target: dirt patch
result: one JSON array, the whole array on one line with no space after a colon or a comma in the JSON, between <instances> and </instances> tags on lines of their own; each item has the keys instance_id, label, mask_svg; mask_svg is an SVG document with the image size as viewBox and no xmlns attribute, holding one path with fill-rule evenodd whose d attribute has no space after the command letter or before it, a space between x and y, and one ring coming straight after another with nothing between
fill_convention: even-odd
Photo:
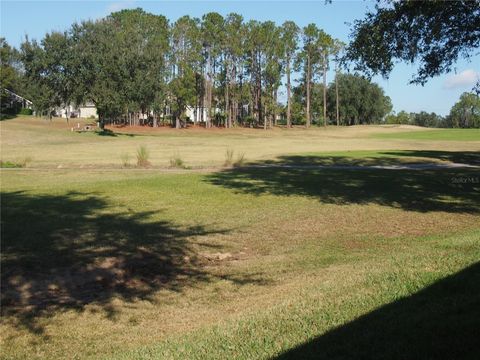
<instances>
[{"instance_id":1,"label":"dirt patch","mask_svg":"<svg viewBox=\"0 0 480 360\"><path fill-rule=\"evenodd\" d=\"M243 252L233 253L228 252L220 253L222 252L210 253L204 253L200 254L200 256L210 262L219 262L224 261L239 260L246 257L246 253L242 251Z\"/></svg>"},{"instance_id":2,"label":"dirt patch","mask_svg":"<svg viewBox=\"0 0 480 360\"><path fill-rule=\"evenodd\" d=\"M173 265L186 267L194 261L192 259L178 258L174 259L168 258L164 259L149 251L140 249L137 254L130 256L116 256L100 258L89 264L83 265L78 264L67 268L57 268L45 273L19 272L14 270L9 274L5 274L2 283L2 312L7 311L41 310L52 307L54 308L62 305L79 306L95 301L109 300L111 294L122 294L126 297L140 297L154 289L159 289L165 287L167 283L177 282L188 276L188 270L181 272L174 273Z\"/></svg>"}]
</instances>

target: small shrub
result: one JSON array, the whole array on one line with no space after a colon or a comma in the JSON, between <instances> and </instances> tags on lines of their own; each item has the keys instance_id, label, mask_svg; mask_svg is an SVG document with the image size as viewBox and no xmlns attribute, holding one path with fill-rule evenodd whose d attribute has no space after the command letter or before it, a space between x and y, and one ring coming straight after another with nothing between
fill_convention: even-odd
<instances>
[{"instance_id":1,"label":"small shrub","mask_svg":"<svg viewBox=\"0 0 480 360\"><path fill-rule=\"evenodd\" d=\"M250 116L246 116L244 120L245 126L250 127L252 128L257 126L257 122L255 118L256 117Z\"/></svg>"},{"instance_id":2,"label":"small shrub","mask_svg":"<svg viewBox=\"0 0 480 360\"><path fill-rule=\"evenodd\" d=\"M32 158L28 156L24 158L19 162L19 165L21 165L21 167L27 167L28 163L30 163L32 160Z\"/></svg>"},{"instance_id":3,"label":"small shrub","mask_svg":"<svg viewBox=\"0 0 480 360\"><path fill-rule=\"evenodd\" d=\"M21 160L16 162L10 161L0 161L0 167L3 168L23 168L27 167L28 163L32 161L32 158L30 157L26 157Z\"/></svg>"},{"instance_id":4,"label":"small shrub","mask_svg":"<svg viewBox=\"0 0 480 360\"><path fill-rule=\"evenodd\" d=\"M238 167L244 165L245 161L245 153L240 153L239 155L238 153L236 160L233 164L234 167Z\"/></svg>"},{"instance_id":5,"label":"small shrub","mask_svg":"<svg viewBox=\"0 0 480 360\"><path fill-rule=\"evenodd\" d=\"M33 114L33 110L31 109L26 108L22 108L18 113L20 115L31 115Z\"/></svg>"},{"instance_id":6,"label":"small shrub","mask_svg":"<svg viewBox=\"0 0 480 360\"><path fill-rule=\"evenodd\" d=\"M137 166L140 167L147 167L151 165L149 161L148 162L149 157L149 153L147 148L143 145L141 145L137 150L137 155L136 153L137 161Z\"/></svg>"},{"instance_id":7,"label":"small shrub","mask_svg":"<svg viewBox=\"0 0 480 360\"><path fill-rule=\"evenodd\" d=\"M225 155L225 161L224 166L231 166L233 163L234 150L232 149L227 149Z\"/></svg>"},{"instance_id":8,"label":"small shrub","mask_svg":"<svg viewBox=\"0 0 480 360\"><path fill-rule=\"evenodd\" d=\"M0 120L7 120L12 119L16 117L16 115L14 115L6 113L2 110L2 112L0 114Z\"/></svg>"},{"instance_id":9,"label":"small shrub","mask_svg":"<svg viewBox=\"0 0 480 360\"><path fill-rule=\"evenodd\" d=\"M170 159L170 167L175 168L186 168L185 162L183 160L180 156L179 153L174 153Z\"/></svg>"},{"instance_id":10,"label":"small shrub","mask_svg":"<svg viewBox=\"0 0 480 360\"><path fill-rule=\"evenodd\" d=\"M125 153L121 155L122 165L122 166L126 168L126 167L130 167L130 162L129 164L130 159L130 155L127 153Z\"/></svg>"},{"instance_id":11,"label":"small shrub","mask_svg":"<svg viewBox=\"0 0 480 360\"><path fill-rule=\"evenodd\" d=\"M0 167L3 168L22 168L21 164L16 163L9 161L0 161Z\"/></svg>"}]
</instances>

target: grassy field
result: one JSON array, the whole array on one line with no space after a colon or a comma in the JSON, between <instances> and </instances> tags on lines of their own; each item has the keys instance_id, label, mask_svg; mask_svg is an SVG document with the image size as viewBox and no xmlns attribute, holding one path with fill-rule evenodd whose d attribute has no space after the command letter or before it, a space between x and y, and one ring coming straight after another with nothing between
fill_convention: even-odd
<instances>
[{"instance_id":1,"label":"grassy field","mask_svg":"<svg viewBox=\"0 0 480 360\"><path fill-rule=\"evenodd\" d=\"M421 141L415 139L414 135L444 132L451 135L451 130L433 130L407 126L369 126L314 128L308 130L297 128L289 130L280 128L270 131L259 131L255 129L230 130L220 129L209 131L202 129L179 130L162 128L146 131L142 128L133 129L119 128L110 136L101 136L95 133L77 133L69 130L84 121L72 119L68 125L64 119L55 119L51 122L33 117L22 117L11 120L5 120L1 122L2 140L2 161L23 162L28 158L28 167L39 168L121 168L123 162L122 158L128 157L131 165L135 164L136 151L140 145L146 146L150 154L150 161L154 167L168 167L173 154L180 156L187 166L198 167L212 167L224 165L226 149L234 150L234 158L243 153L246 161L270 160L280 155L319 152L332 152L398 150L479 151L480 135L479 130L471 130L469 138L476 141L464 141L464 137L446 142L441 137L437 140ZM407 139L379 138L377 136L386 136L403 137L406 133Z\"/></svg>"},{"instance_id":2,"label":"grassy field","mask_svg":"<svg viewBox=\"0 0 480 360\"><path fill-rule=\"evenodd\" d=\"M480 129L440 129L442 130L418 131L407 132L397 133L376 134L373 136L377 138L390 139L418 140L446 141L479 141L480 137Z\"/></svg>"},{"instance_id":3,"label":"grassy field","mask_svg":"<svg viewBox=\"0 0 480 360\"><path fill-rule=\"evenodd\" d=\"M479 165L480 141L376 139L377 134L425 133L438 130L382 127L340 128L265 132L249 130L179 131L160 129L150 135L140 130L120 129L133 135L104 136L72 133L58 120L51 123L28 117L1 122L2 161L20 161L24 157L32 157L26 168L1 170L2 263L1 357L5 359L44 358L180 359L355 358L477 358L480 351L476 335L480 322L480 177L478 168L406 170L320 168L307 165L350 165L361 166L435 162ZM133 154L141 143L151 150L152 169L122 169L119 154L127 147ZM263 167L222 168L226 147L246 152L247 160ZM162 170L175 148L190 166L204 167L198 170Z\"/></svg>"}]
</instances>

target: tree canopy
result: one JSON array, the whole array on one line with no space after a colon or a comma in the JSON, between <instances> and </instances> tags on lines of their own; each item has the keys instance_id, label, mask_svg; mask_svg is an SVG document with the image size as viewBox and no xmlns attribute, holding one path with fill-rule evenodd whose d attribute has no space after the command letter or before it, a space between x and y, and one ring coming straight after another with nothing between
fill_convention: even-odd
<instances>
[{"instance_id":1,"label":"tree canopy","mask_svg":"<svg viewBox=\"0 0 480 360\"><path fill-rule=\"evenodd\" d=\"M309 126L313 119L318 125L336 117L335 109L337 105L344 124L379 122L389 106L382 89L364 79L340 74L335 93L331 96L326 76L331 60L338 62L342 44L312 23L301 29L291 20L280 26L271 21L245 21L240 15L233 13L223 16L212 11L199 18L184 16L171 23L163 16L148 13L141 9L117 11L100 20L76 23L64 32L51 32L39 41L26 38L16 56L20 61L22 77L38 114L50 115L54 109L92 102L96 106L101 124L156 125L162 122L180 128L188 122L205 123L206 127L214 126L258 126L267 129L277 124L282 115L288 126L294 121ZM280 88L287 82L287 106L279 101ZM301 77L292 97L292 75ZM353 79L350 85L341 83ZM336 101L328 101L333 95ZM1 48L9 49L6 43Z\"/></svg>"},{"instance_id":2,"label":"tree canopy","mask_svg":"<svg viewBox=\"0 0 480 360\"><path fill-rule=\"evenodd\" d=\"M461 95L459 100L452 108L447 118L448 125L446 126L455 127L466 128L471 127L476 128L480 128L480 98L477 94L466 92Z\"/></svg>"},{"instance_id":3,"label":"tree canopy","mask_svg":"<svg viewBox=\"0 0 480 360\"><path fill-rule=\"evenodd\" d=\"M451 71L459 58L469 58L480 47L480 1L472 0L444 1L440 0L426 1L400 1L389 0L378 1L374 11L368 12L364 19L355 21L351 35L352 41L348 46L346 58L355 64L356 69L371 75L378 74L387 77L392 70L396 61L403 61L409 63L418 62L419 66L416 74L411 79L412 83L424 84L429 78Z\"/></svg>"},{"instance_id":4,"label":"tree canopy","mask_svg":"<svg viewBox=\"0 0 480 360\"><path fill-rule=\"evenodd\" d=\"M342 95L339 107L340 118L343 124L348 125L379 123L383 121L385 116L392 110L392 106L391 99L386 95L381 87L364 77L351 74L338 74L337 83ZM335 85L332 83L328 89L328 101L332 104L328 107L331 113L329 117L334 118Z\"/></svg>"}]
</instances>

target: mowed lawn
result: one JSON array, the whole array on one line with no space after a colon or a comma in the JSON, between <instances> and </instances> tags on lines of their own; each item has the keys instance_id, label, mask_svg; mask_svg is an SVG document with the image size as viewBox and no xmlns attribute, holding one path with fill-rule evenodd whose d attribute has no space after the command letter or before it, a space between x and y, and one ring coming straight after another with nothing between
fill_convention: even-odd
<instances>
[{"instance_id":1,"label":"mowed lawn","mask_svg":"<svg viewBox=\"0 0 480 360\"><path fill-rule=\"evenodd\" d=\"M375 134L374 137L378 138L389 139L419 140L446 141L479 141L480 137L480 129L444 129L436 130L432 129L428 131L410 131L394 133Z\"/></svg>"},{"instance_id":2,"label":"mowed lawn","mask_svg":"<svg viewBox=\"0 0 480 360\"><path fill-rule=\"evenodd\" d=\"M358 139L352 129L313 129L312 134L296 128L291 136L279 129L268 135L247 130L213 133L160 131L152 136L105 138L92 134L72 134L59 127L44 132L57 139L71 137L79 140L63 145L65 157L52 151L59 148L41 137L46 128L30 123L24 131L13 119L2 123L2 149L38 142L37 156L26 169L2 169L2 304L1 337L2 359L43 358L181 359L354 358L477 358L480 351L476 335L480 324L480 188L478 168L415 170L346 169L303 166L310 164L384 165L424 162L459 162L478 166L479 142L449 142L448 147L430 140L422 142L383 143L370 138L372 132L397 130L378 127L358 129ZM203 156L188 158L192 164L221 166L226 143L239 147L243 136L253 145L259 139L273 146L284 141L291 146L268 157L269 150L249 159L260 164L300 165L292 166L224 168L201 171L166 172L161 169L120 169L89 157L121 139L134 150L145 137L150 149L156 141L168 147L178 138L186 155L191 142ZM351 140L351 148L322 148L331 136L345 146ZM78 162L70 163L73 146L80 153ZM211 142L220 153L207 160ZM13 152L2 151L2 160L14 160ZM157 163L170 149L152 156ZM43 156L42 149L54 155L54 161ZM67 168L54 168L58 158ZM5 138L7 124L11 138Z\"/></svg>"},{"instance_id":3,"label":"mowed lawn","mask_svg":"<svg viewBox=\"0 0 480 360\"><path fill-rule=\"evenodd\" d=\"M113 134L101 136L96 133L78 133L70 131L72 127L93 121L72 119L67 123L65 119L57 118L50 122L40 118L24 116L10 120L5 120L0 123L1 133L1 160L22 163L26 160L30 168L122 168L125 157L130 165L135 165L138 146L145 146L149 152L151 165L155 167L168 167L172 156L180 157L189 167L215 167L223 165L227 149L234 151L234 160L242 154L246 161L259 161L270 160L280 155L319 152L348 152L353 151L408 150L477 151L480 147L480 130L459 130L458 133L466 134L454 140L451 134L456 131L447 129L435 130L409 126L380 126L328 127L316 127L306 130L302 127L292 129L278 128L267 131L256 129L186 129L178 130L167 128L150 129L140 128L112 128ZM428 141L418 140L415 136L429 136L429 134L447 134L451 139L445 142L444 136L435 135L429 137Z\"/></svg>"}]
</instances>

